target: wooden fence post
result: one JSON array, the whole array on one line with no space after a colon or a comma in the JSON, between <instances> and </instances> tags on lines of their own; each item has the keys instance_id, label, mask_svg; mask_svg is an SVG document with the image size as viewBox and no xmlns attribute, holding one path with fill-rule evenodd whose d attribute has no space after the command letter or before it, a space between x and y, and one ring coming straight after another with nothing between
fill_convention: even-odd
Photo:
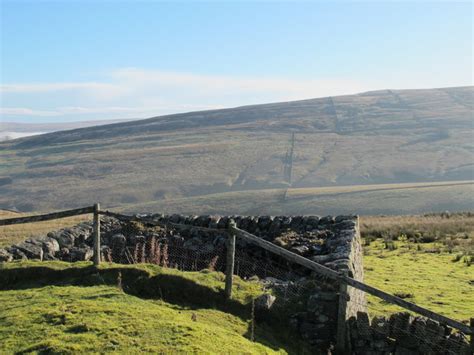
<instances>
[{"instance_id":1,"label":"wooden fence post","mask_svg":"<svg viewBox=\"0 0 474 355\"><path fill-rule=\"evenodd\" d=\"M100 250L100 217L99 213L100 211L100 207L99 203L95 203L97 204L94 204L93 227L94 236L93 255L93 260L94 266L99 266L100 264L101 259Z\"/></svg>"},{"instance_id":2,"label":"wooden fence post","mask_svg":"<svg viewBox=\"0 0 474 355\"><path fill-rule=\"evenodd\" d=\"M470 347L471 353L473 353L474 355L474 318L470 318L471 335L470 336Z\"/></svg>"},{"instance_id":3,"label":"wooden fence post","mask_svg":"<svg viewBox=\"0 0 474 355\"><path fill-rule=\"evenodd\" d=\"M344 280L340 280L339 291L338 316L337 324L336 347L336 354L346 354L347 344L346 314L347 306L347 301L348 297L347 292L348 285Z\"/></svg>"},{"instance_id":4,"label":"wooden fence post","mask_svg":"<svg viewBox=\"0 0 474 355\"><path fill-rule=\"evenodd\" d=\"M236 238L235 233L232 229L236 227L235 221L231 219L228 226L229 233L227 243L227 254L226 267L225 290L225 295L227 299L231 299L232 293L232 288L234 268L235 256L235 248Z\"/></svg>"},{"instance_id":5,"label":"wooden fence post","mask_svg":"<svg viewBox=\"0 0 474 355\"><path fill-rule=\"evenodd\" d=\"M412 303L347 276L348 275L342 275L338 272L304 257L289 251L270 242L238 228L234 228L234 233L243 240L258 246L274 254L282 257L291 262L304 266L304 267L330 279L340 282L342 281L346 283L348 287L352 287L356 289L375 296L386 301L436 321L450 326L467 334L472 334L471 327L463 323L444 316Z\"/></svg>"}]
</instances>

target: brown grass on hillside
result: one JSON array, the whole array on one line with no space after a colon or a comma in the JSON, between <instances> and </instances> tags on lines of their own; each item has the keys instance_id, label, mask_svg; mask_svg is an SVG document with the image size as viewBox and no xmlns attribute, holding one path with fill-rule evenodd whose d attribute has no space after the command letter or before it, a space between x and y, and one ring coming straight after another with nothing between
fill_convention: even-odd
<instances>
[{"instance_id":1,"label":"brown grass on hillside","mask_svg":"<svg viewBox=\"0 0 474 355\"><path fill-rule=\"evenodd\" d=\"M83 221L91 220L92 215L84 215L80 216L75 216L49 221L30 223L5 226L0 226L0 247L5 247L24 240L35 235L45 234L51 231L61 229L61 228L73 226ZM0 210L0 219L14 218L17 217L33 215L34 214L24 214L10 211Z\"/></svg>"},{"instance_id":2,"label":"brown grass on hillside","mask_svg":"<svg viewBox=\"0 0 474 355\"><path fill-rule=\"evenodd\" d=\"M474 253L474 212L454 213L447 213L401 216L367 216L361 217L360 224L362 237L369 242L378 238L382 238L387 241L397 240L401 238L405 238L409 241L420 243L438 242L443 244L447 251L463 251L471 254Z\"/></svg>"}]
</instances>

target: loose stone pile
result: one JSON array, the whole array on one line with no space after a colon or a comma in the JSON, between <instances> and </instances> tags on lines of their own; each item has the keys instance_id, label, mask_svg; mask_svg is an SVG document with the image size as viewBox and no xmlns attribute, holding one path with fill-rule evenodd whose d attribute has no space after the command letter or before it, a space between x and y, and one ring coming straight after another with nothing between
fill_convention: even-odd
<instances>
[{"instance_id":1,"label":"loose stone pile","mask_svg":"<svg viewBox=\"0 0 474 355\"><path fill-rule=\"evenodd\" d=\"M86 261L91 259L93 255L92 245L93 243L91 222L82 222L77 225L72 227L50 232L45 235L30 238L22 242L0 250L0 262L7 262L15 260L58 260L74 262L77 261ZM100 229L109 235L113 231L120 231L121 225L117 220L110 218L104 218Z\"/></svg>"}]
</instances>

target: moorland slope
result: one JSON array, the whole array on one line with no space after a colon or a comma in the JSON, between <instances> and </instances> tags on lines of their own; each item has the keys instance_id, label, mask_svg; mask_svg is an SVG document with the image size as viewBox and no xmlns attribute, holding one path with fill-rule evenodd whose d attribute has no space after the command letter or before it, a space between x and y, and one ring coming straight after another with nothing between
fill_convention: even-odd
<instances>
[{"instance_id":1,"label":"moorland slope","mask_svg":"<svg viewBox=\"0 0 474 355\"><path fill-rule=\"evenodd\" d=\"M158 209L168 212L197 213L250 213L264 201L265 213L344 213L356 211L360 213L411 213L442 209L459 210L472 206L474 157L473 126L473 87L418 90L386 90L350 95L171 115L136 121L57 132L0 143L0 208L16 208L23 211L56 209L87 205L96 200L109 208L118 206L134 211ZM392 184L393 189L362 188L333 198L335 186ZM330 192L314 194L313 188L329 188ZM364 211L365 201L372 201L371 209ZM245 196L245 203L239 202Z\"/></svg>"}]
</instances>

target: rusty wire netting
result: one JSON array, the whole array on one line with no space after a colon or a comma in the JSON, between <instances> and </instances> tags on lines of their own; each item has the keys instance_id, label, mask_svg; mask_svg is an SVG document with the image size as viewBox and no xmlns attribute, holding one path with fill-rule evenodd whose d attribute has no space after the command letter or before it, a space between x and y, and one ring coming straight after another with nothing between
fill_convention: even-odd
<instances>
[{"instance_id":1,"label":"rusty wire netting","mask_svg":"<svg viewBox=\"0 0 474 355\"><path fill-rule=\"evenodd\" d=\"M188 235L183 235L178 232L167 229L160 229L158 232L132 233L128 236L121 234L117 234L107 237L107 246L101 248L102 258L104 261L130 264L145 263L155 264L164 267L174 268L185 271L198 271L204 269L209 269L215 271L223 271L225 268L225 235L218 235L214 238L204 241L200 238L192 237L193 233L191 230Z\"/></svg>"},{"instance_id":2,"label":"rusty wire netting","mask_svg":"<svg viewBox=\"0 0 474 355\"><path fill-rule=\"evenodd\" d=\"M262 249L237 240L234 264L234 274L245 280L256 281L260 284L264 297L248 303L249 308L248 312L252 322L252 329L257 329L269 321L283 328L292 329L305 340L311 344L330 348L336 329L338 285L311 272L303 267L293 264ZM185 271L199 271L204 269L225 272L227 252L227 233L223 230L210 231L204 235L193 229L183 231L165 228L156 233L129 236L128 240L117 236L109 237L108 243L109 247L102 250L104 260L129 264L140 263L149 263ZM463 334L424 318L411 316L400 307L400 313L386 317L375 317L370 321L367 314L361 313L348 320L352 349L355 353L407 351L419 349L428 354L469 354L468 338ZM359 306L365 307L370 315L376 311L365 303ZM262 310L271 310L272 317L262 316Z\"/></svg>"},{"instance_id":3,"label":"rusty wire netting","mask_svg":"<svg viewBox=\"0 0 474 355\"><path fill-rule=\"evenodd\" d=\"M227 245L228 235L225 230L208 231L205 235L199 233L197 229L177 230L170 228L154 228L154 231L146 230L134 231L121 230L125 234L118 233L107 235L103 234L102 260L106 262L113 262L129 264L150 263L169 268L174 268L184 271L196 271L207 270L225 273L227 264ZM248 306L248 315L256 332L271 321L272 325L287 329L293 320L290 318L305 308L309 296L313 290L318 288L315 276L300 266L292 264L257 247L238 240L235 255L234 274L243 280L259 284L261 299L256 296L252 299L244 300ZM271 309L271 320L262 315Z\"/></svg>"},{"instance_id":4,"label":"rusty wire netting","mask_svg":"<svg viewBox=\"0 0 474 355\"><path fill-rule=\"evenodd\" d=\"M261 248L250 244L238 238L234 263L234 274L245 280L259 283L262 297L248 302L248 313L252 323L252 334L267 322L279 323L281 327L296 330L297 334L313 345L330 347L337 323L338 285L334 282L315 274L302 266L296 265ZM187 229L175 228L171 225L139 226L132 223L120 223L112 218L103 218L101 228L101 256L104 261L128 264L149 263L169 268L174 268L184 271L200 271L204 269L214 271L225 272L227 264L227 245L228 235L225 229L206 229L205 233L192 226ZM359 308L368 310L352 316L348 321L352 349L355 353L382 352L408 352L415 349L428 354L470 354L469 344L467 335L425 318L413 316L400 307L400 312L384 317L376 316L369 320L368 314L377 314L377 310L369 304L361 303ZM69 255L72 262L72 251L85 249L82 257L92 250L92 238L85 238L92 235L92 225L85 221L83 235L79 233L75 241L82 244L71 248ZM357 299L347 299L348 302L357 303Z\"/></svg>"}]
</instances>

